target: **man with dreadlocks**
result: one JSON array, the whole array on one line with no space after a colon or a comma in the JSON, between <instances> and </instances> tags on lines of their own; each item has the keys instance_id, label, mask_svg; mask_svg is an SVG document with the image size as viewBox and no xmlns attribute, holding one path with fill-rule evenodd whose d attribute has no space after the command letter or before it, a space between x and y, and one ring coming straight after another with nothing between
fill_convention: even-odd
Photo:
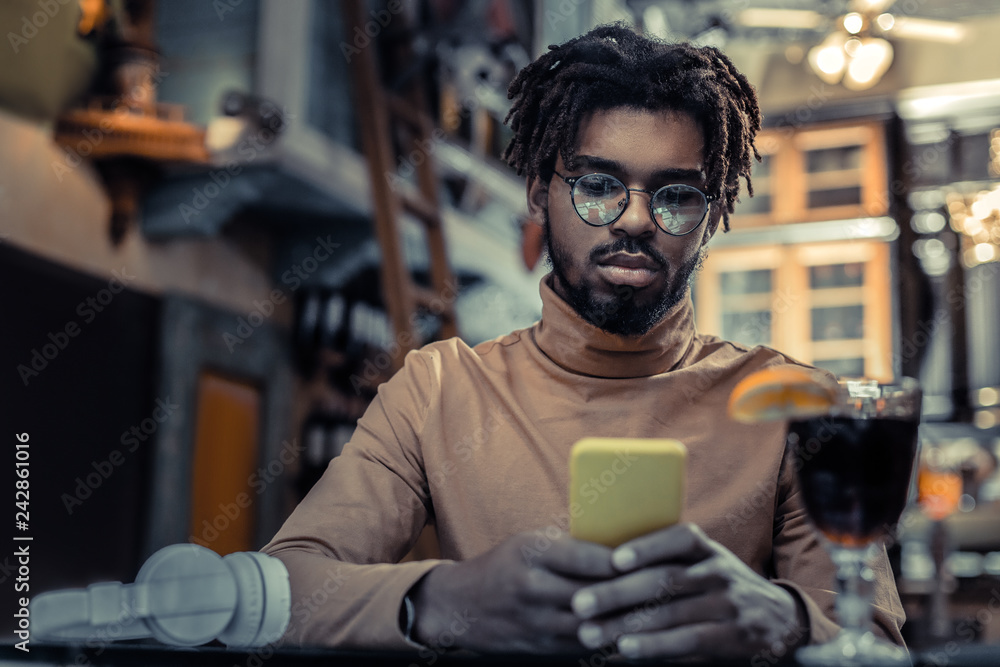
<instances>
[{"instance_id":1,"label":"man with dreadlocks","mask_svg":"<svg viewBox=\"0 0 1000 667\"><path fill-rule=\"evenodd\" d=\"M510 86L512 141L504 156L526 178L530 213L543 223L552 270L542 282L543 319L530 327L471 348L454 338L409 354L403 369L381 388L350 442L265 550L283 560L290 571L294 606L287 640L359 647L439 649L452 646L484 651L569 652L599 648L632 657L743 656L770 664L799 644L827 642L835 633L833 567L806 520L785 455L783 423L739 426L726 417L726 400L738 380L761 367L797 363L769 348L748 349L695 331L688 286L720 224L727 229L742 177L748 182L761 118L754 89L718 49L650 41L621 26L604 26L551 50L521 71ZM568 454L573 442L588 435L678 438L689 448L684 523L636 539L614 550L567 537ZM903 615L884 551L873 567L877 628L898 643ZM436 525L442 560L399 563L428 522Z\"/></svg>"}]
</instances>

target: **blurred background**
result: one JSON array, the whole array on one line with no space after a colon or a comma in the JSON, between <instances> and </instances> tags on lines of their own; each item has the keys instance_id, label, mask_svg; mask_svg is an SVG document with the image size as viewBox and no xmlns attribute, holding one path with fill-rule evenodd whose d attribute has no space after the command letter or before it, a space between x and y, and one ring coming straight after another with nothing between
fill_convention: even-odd
<instances>
[{"instance_id":1,"label":"blurred background","mask_svg":"<svg viewBox=\"0 0 1000 667\"><path fill-rule=\"evenodd\" d=\"M546 271L538 226L527 218L523 181L498 160L508 138L506 86L518 70L548 47L618 19L661 39L715 45L729 55L757 88L765 118L752 198L742 196L729 234L718 234L694 290L698 328L749 345L766 344L841 375L917 376L925 386L921 507L913 506L891 538L912 644L954 639L960 645L999 639L1000 479L995 474L1000 436L1000 2L989 0L201 0L3 0L0 11L0 351L4 358L0 402L5 459L0 466L13 494L18 459L30 470L30 498L9 509L10 535L31 536L30 593L106 580L132 581L141 562L163 545L193 540L223 554L262 547L342 447L377 389L414 346L456 334L472 345L529 324L541 316L537 282ZM18 572L13 547L0 549L0 632L10 637ZM433 536L425 536L412 557L433 554Z\"/></svg>"}]
</instances>

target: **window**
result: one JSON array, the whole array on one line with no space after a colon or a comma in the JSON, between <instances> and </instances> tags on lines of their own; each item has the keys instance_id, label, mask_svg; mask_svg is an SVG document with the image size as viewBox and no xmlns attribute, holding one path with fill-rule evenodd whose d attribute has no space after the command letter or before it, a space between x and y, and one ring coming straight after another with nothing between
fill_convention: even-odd
<instances>
[{"instance_id":1,"label":"window","mask_svg":"<svg viewBox=\"0 0 1000 667\"><path fill-rule=\"evenodd\" d=\"M761 132L756 143L764 161L754 168L755 198L743 197L732 219L733 233L714 240L694 293L698 329L751 346L765 344L804 362L823 367L838 375L865 375L882 378L892 377L892 312L889 232L884 231L888 207L886 154L883 126L878 122L851 122L795 128L771 128Z\"/></svg>"},{"instance_id":2,"label":"window","mask_svg":"<svg viewBox=\"0 0 1000 667\"><path fill-rule=\"evenodd\" d=\"M754 164L753 177L755 196L750 199L744 191L734 217L734 229L769 225L878 216L885 215L888 209L886 194L886 162L883 127L877 123L866 122L795 129L786 127L762 130L756 142L762 156L762 162Z\"/></svg>"},{"instance_id":3,"label":"window","mask_svg":"<svg viewBox=\"0 0 1000 667\"><path fill-rule=\"evenodd\" d=\"M771 342L771 312L772 270L767 268L736 271L727 271L720 274L720 279L722 298L722 337L732 340L739 340L751 345L761 344L766 345Z\"/></svg>"},{"instance_id":4,"label":"window","mask_svg":"<svg viewBox=\"0 0 1000 667\"><path fill-rule=\"evenodd\" d=\"M710 253L698 281L696 308L699 330L751 346L768 345L801 361L825 368L838 375L865 375L888 378L892 376L891 319L892 304L890 295L889 246L881 241L853 241L717 248Z\"/></svg>"}]
</instances>

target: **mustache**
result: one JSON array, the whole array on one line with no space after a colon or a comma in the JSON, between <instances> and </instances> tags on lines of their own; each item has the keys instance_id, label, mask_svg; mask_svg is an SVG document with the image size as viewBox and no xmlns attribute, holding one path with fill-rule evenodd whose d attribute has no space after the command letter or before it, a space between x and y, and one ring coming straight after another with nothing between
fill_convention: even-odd
<instances>
[{"instance_id":1,"label":"mustache","mask_svg":"<svg viewBox=\"0 0 1000 667\"><path fill-rule=\"evenodd\" d=\"M645 255L662 268L667 266L668 262L666 258L646 241L633 237L626 236L617 239L613 242L596 247L591 252L589 257L590 261L596 263L608 256L618 253L638 254Z\"/></svg>"}]
</instances>

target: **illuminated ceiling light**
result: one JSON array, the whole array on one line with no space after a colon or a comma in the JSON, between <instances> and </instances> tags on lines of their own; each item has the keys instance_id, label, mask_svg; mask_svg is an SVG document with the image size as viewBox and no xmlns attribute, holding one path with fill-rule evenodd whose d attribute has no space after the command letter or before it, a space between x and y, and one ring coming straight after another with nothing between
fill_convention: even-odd
<instances>
[{"instance_id":1,"label":"illuminated ceiling light","mask_svg":"<svg viewBox=\"0 0 1000 667\"><path fill-rule=\"evenodd\" d=\"M910 221L910 225L917 234L936 234L943 229L948 223L941 214L936 211L921 211L914 214Z\"/></svg>"},{"instance_id":2,"label":"illuminated ceiling light","mask_svg":"<svg viewBox=\"0 0 1000 667\"><path fill-rule=\"evenodd\" d=\"M823 42L809 50L807 59L812 69L825 83L834 84L840 82L847 64L847 56L844 50L845 35L841 33L832 33Z\"/></svg>"},{"instance_id":3,"label":"illuminated ceiling light","mask_svg":"<svg viewBox=\"0 0 1000 667\"><path fill-rule=\"evenodd\" d=\"M971 213L974 218L980 221L988 219L992 212L991 202L984 196L985 193L980 193L969 208Z\"/></svg>"},{"instance_id":4,"label":"illuminated ceiling light","mask_svg":"<svg viewBox=\"0 0 1000 667\"><path fill-rule=\"evenodd\" d=\"M853 35L860 33L864 26L864 18L859 12L852 12L845 15L843 19L843 28L849 33Z\"/></svg>"},{"instance_id":5,"label":"illuminated ceiling light","mask_svg":"<svg viewBox=\"0 0 1000 667\"><path fill-rule=\"evenodd\" d=\"M943 275L947 272L951 265L950 256L944 243L938 239L922 239L917 241L913 245L913 252L920 260L923 269L929 276L939 276Z\"/></svg>"},{"instance_id":6,"label":"illuminated ceiling light","mask_svg":"<svg viewBox=\"0 0 1000 667\"><path fill-rule=\"evenodd\" d=\"M936 211L932 211L924 218L924 228L926 229L926 233L937 233L944 229L947 223L945 217L940 213Z\"/></svg>"},{"instance_id":7,"label":"illuminated ceiling light","mask_svg":"<svg viewBox=\"0 0 1000 667\"><path fill-rule=\"evenodd\" d=\"M1000 187L989 191L982 191L977 194L969 209L971 214L980 220L985 221L994 216L1000 214Z\"/></svg>"},{"instance_id":8,"label":"illuminated ceiling light","mask_svg":"<svg viewBox=\"0 0 1000 667\"><path fill-rule=\"evenodd\" d=\"M845 87L854 90L865 90L876 84L888 69L892 61L893 55L893 48L888 41L878 38L867 38L862 41L862 45L848 66L844 81Z\"/></svg>"},{"instance_id":9,"label":"illuminated ceiling light","mask_svg":"<svg viewBox=\"0 0 1000 667\"><path fill-rule=\"evenodd\" d=\"M844 43L844 50L850 58L855 58L862 46L862 41L856 37L848 40Z\"/></svg>"},{"instance_id":10,"label":"illuminated ceiling light","mask_svg":"<svg viewBox=\"0 0 1000 667\"><path fill-rule=\"evenodd\" d=\"M991 212L1000 213L1000 186L989 191L985 194L983 199L986 203Z\"/></svg>"},{"instance_id":11,"label":"illuminated ceiling light","mask_svg":"<svg viewBox=\"0 0 1000 667\"><path fill-rule=\"evenodd\" d=\"M990 406L1000 404L1000 393L995 387L985 387L978 390L978 403L983 406Z\"/></svg>"},{"instance_id":12,"label":"illuminated ceiling light","mask_svg":"<svg viewBox=\"0 0 1000 667\"><path fill-rule=\"evenodd\" d=\"M997 250L992 244L986 243L978 243L973 247L974 255L978 263L984 263L992 261L997 258Z\"/></svg>"},{"instance_id":13,"label":"illuminated ceiling light","mask_svg":"<svg viewBox=\"0 0 1000 667\"><path fill-rule=\"evenodd\" d=\"M990 429L997 425L998 422L996 414L989 410L978 410L974 415L973 421L975 426L980 429Z\"/></svg>"},{"instance_id":14,"label":"illuminated ceiling light","mask_svg":"<svg viewBox=\"0 0 1000 667\"><path fill-rule=\"evenodd\" d=\"M964 222L962 226L962 230L966 235L973 236L982 232L984 228L980 219L976 217L970 216L965 218Z\"/></svg>"},{"instance_id":15,"label":"illuminated ceiling light","mask_svg":"<svg viewBox=\"0 0 1000 667\"><path fill-rule=\"evenodd\" d=\"M941 240L935 238L935 239L928 239L923 247L923 251L927 257L937 257L945 255L947 252L947 248Z\"/></svg>"},{"instance_id":16,"label":"illuminated ceiling light","mask_svg":"<svg viewBox=\"0 0 1000 667\"><path fill-rule=\"evenodd\" d=\"M884 13L878 16L875 21L879 28L884 31L891 30L895 24L895 18L892 14Z\"/></svg>"},{"instance_id":17,"label":"illuminated ceiling light","mask_svg":"<svg viewBox=\"0 0 1000 667\"><path fill-rule=\"evenodd\" d=\"M946 202L945 192L936 189L932 190L916 191L910 194L909 200L912 208L916 211L937 209L943 206Z\"/></svg>"},{"instance_id":18,"label":"illuminated ceiling light","mask_svg":"<svg viewBox=\"0 0 1000 667\"><path fill-rule=\"evenodd\" d=\"M842 75L846 59L843 49L836 47L825 47L817 51L816 60L816 67L823 73L835 80L839 80Z\"/></svg>"}]
</instances>

